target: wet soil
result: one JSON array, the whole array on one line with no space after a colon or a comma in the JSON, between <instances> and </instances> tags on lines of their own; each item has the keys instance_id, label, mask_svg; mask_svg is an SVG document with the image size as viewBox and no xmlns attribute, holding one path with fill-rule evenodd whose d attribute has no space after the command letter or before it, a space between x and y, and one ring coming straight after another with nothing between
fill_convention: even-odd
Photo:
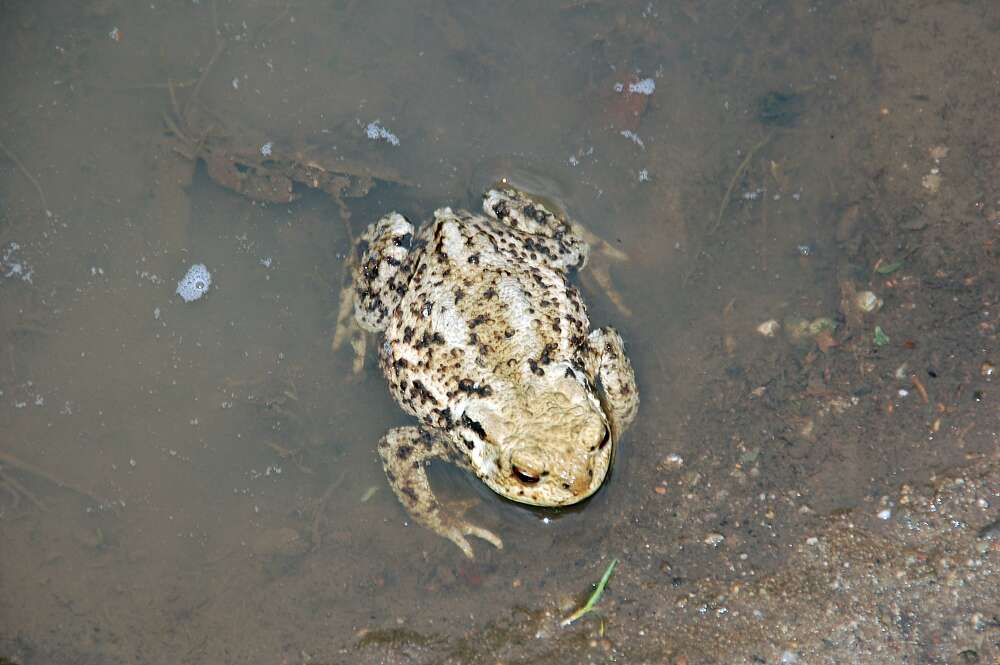
<instances>
[{"instance_id":1,"label":"wet soil","mask_svg":"<svg viewBox=\"0 0 1000 665\"><path fill-rule=\"evenodd\" d=\"M99 0L77 4L8 2L0 23L0 108L0 318L6 368L0 375L0 655L15 663L578 663L986 663L1000 661L998 359L1000 190L1000 9L987 2L581 2L546 5L197 2L163 7ZM584 278L592 321L621 329L637 371L644 405L605 488L582 507L540 512L504 503L452 468L432 468L435 488L454 501L477 497L476 520L504 537L504 551L479 547L472 563L445 541L410 524L385 485L373 445L387 428L407 422L372 368L355 377L349 351L330 350L345 253L360 227L392 208L421 219L439 205L474 206L477 189L506 170L542 175L572 214L631 256L611 272L630 317ZM194 304L173 295L176 280L196 261L214 270L213 291ZM620 562L595 612L566 628L559 621L582 602L613 558ZM856 295L869 290L882 302L871 312L858 310ZM617 91L648 78L656 83L652 95ZM366 132L376 122L400 144ZM770 319L780 324L772 337L756 329ZM798 322L828 319L814 335Z\"/></svg>"}]
</instances>

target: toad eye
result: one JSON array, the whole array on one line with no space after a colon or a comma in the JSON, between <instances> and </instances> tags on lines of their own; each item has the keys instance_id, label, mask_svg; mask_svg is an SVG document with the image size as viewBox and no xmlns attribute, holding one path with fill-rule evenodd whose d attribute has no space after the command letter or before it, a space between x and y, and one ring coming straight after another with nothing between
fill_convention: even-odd
<instances>
[{"instance_id":1,"label":"toad eye","mask_svg":"<svg viewBox=\"0 0 1000 665\"><path fill-rule=\"evenodd\" d=\"M540 476L533 475L523 470L516 465L512 465L511 469L514 476L523 484L534 484L540 481Z\"/></svg>"},{"instance_id":2,"label":"toad eye","mask_svg":"<svg viewBox=\"0 0 1000 665\"><path fill-rule=\"evenodd\" d=\"M604 434L601 442L599 445L599 449L603 449L610 441L610 430L606 425L604 429Z\"/></svg>"}]
</instances>

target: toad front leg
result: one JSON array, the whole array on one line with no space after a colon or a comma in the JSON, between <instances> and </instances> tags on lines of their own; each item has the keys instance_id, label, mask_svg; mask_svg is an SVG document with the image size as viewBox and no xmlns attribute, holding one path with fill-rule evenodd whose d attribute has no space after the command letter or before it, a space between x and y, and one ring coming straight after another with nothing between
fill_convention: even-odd
<instances>
[{"instance_id":1,"label":"toad front leg","mask_svg":"<svg viewBox=\"0 0 1000 665\"><path fill-rule=\"evenodd\" d=\"M590 350L589 367L598 377L602 394L617 438L634 421L639 405L639 398L633 369L624 349L624 342L615 328L605 327L591 332L588 338Z\"/></svg>"},{"instance_id":2,"label":"toad front leg","mask_svg":"<svg viewBox=\"0 0 1000 665\"><path fill-rule=\"evenodd\" d=\"M472 548L465 536L470 535L484 539L499 549L503 547L501 539L490 531L467 522L458 514L448 512L436 499L427 477L426 465L430 460L438 458L462 465L462 458L453 454L447 442L420 428L410 426L391 430L380 441L378 448L386 475L393 490L410 515L422 525L455 543L469 559L475 558Z\"/></svg>"}]
</instances>

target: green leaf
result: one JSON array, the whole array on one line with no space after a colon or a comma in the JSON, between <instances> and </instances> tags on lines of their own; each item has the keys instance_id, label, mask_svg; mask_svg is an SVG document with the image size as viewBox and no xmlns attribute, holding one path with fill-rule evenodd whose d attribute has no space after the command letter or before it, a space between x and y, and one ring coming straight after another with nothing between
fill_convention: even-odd
<instances>
[{"instance_id":1,"label":"green leaf","mask_svg":"<svg viewBox=\"0 0 1000 665\"><path fill-rule=\"evenodd\" d=\"M887 345L890 341L890 339L882 329L880 326L876 326L874 330L874 341L875 345L880 347Z\"/></svg>"},{"instance_id":2,"label":"green leaf","mask_svg":"<svg viewBox=\"0 0 1000 665\"><path fill-rule=\"evenodd\" d=\"M894 261L896 262L887 263L879 265L876 269L876 272L883 275L889 275L903 267L903 261Z\"/></svg>"}]
</instances>

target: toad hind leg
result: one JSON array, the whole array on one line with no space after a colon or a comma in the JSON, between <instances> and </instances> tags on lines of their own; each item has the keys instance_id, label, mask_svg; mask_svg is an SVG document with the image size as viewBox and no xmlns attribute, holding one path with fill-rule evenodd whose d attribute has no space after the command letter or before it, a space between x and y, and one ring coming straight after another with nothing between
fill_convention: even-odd
<instances>
[{"instance_id":1,"label":"toad hind leg","mask_svg":"<svg viewBox=\"0 0 1000 665\"><path fill-rule=\"evenodd\" d=\"M495 533L465 521L460 515L446 510L435 497L427 477L426 463L435 458L461 463L461 459L453 457L447 442L413 426L392 429L379 441L378 449L386 475L394 492L407 511L419 524L454 542L470 560L475 558L472 548L465 536L475 536L487 541L499 549L504 548L501 540Z\"/></svg>"},{"instance_id":2,"label":"toad hind leg","mask_svg":"<svg viewBox=\"0 0 1000 665\"><path fill-rule=\"evenodd\" d=\"M399 303L408 280L409 272L405 264L414 230L413 225L400 214L392 212L369 226L357 242L353 270L355 317L361 327L372 332L377 332L385 329L389 316Z\"/></svg>"},{"instance_id":3,"label":"toad hind leg","mask_svg":"<svg viewBox=\"0 0 1000 665\"><path fill-rule=\"evenodd\" d=\"M551 211L541 202L514 188L490 189L484 196L483 209L486 214L520 231L541 237L535 244L537 249L545 248L545 254L553 265L568 270L580 270L589 263L590 271L582 273L583 278L596 283L623 315L630 317L631 311L621 294L614 285L610 273L610 261L627 261L626 254L578 223L570 221ZM596 249L596 258L591 251Z\"/></svg>"}]
</instances>

